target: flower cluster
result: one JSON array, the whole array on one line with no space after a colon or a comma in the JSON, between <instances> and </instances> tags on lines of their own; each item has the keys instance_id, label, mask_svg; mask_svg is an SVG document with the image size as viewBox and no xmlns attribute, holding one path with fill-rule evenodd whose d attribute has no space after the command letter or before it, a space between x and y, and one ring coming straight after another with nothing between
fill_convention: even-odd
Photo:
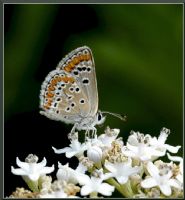
<instances>
[{"instance_id":1,"label":"flower cluster","mask_svg":"<svg viewBox=\"0 0 185 200\"><path fill-rule=\"evenodd\" d=\"M85 138L85 142L81 143L78 138L78 132L70 136L70 143L69 147L58 149L52 147L55 153L60 154L65 154L66 158L77 157L79 162L76 169L72 169L69 165L69 163L63 163L58 162L58 166L56 176L57 179L53 181L51 176L45 175L54 171L54 166L50 167L46 167L46 159L44 158L42 162L38 163L37 164L38 158L32 154L27 157L25 162L21 162L17 157L17 164L20 168L16 169L12 167L12 173L16 175L21 175L28 185L33 194L33 197L44 198L56 198L89 197L94 198L107 196L111 196L116 189L123 197L132 198L164 198L168 197L173 198L183 197L183 158L176 156L172 156L171 153L177 153L181 146L172 146L165 143L170 132L171 131L165 128L162 129L158 138L150 135L145 135L141 133L132 131L126 143L124 145L122 138L118 137L120 130L107 127L102 135L92 137L86 136ZM17 188L17 191L23 191L19 196L15 191L11 196L12 197L23 196L24 189ZM164 162L158 158L165 156L166 154L170 162Z\"/></svg>"}]
</instances>

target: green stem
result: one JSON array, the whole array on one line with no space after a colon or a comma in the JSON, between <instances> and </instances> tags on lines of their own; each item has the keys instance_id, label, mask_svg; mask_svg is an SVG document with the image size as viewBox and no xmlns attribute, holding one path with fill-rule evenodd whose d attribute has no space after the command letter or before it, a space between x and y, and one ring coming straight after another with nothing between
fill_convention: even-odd
<instances>
[{"instance_id":1,"label":"green stem","mask_svg":"<svg viewBox=\"0 0 185 200\"><path fill-rule=\"evenodd\" d=\"M133 197L134 195L134 194L131 187L130 180L128 180L127 183L121 185L121 188L123 192L125 195L125 197Z\"/></svg>"},{"instance_id":2,"label":"green stem","mask_svg":"<svg viewBox=\"0 0 185 200\"><path fill-rule=\"evenodd\" d=\"M122 190L121 186L115 179L111 178L109 179L107 179L106 182L107 182L111 185L115 186L115 187L125 198L125 195L123 191Z\"/></svg>"},{"instance_id":3,"label":"green stem","mask_svg":"<svg viewBox=\"0 0 185 200\"><path fill-rule=\"evenodd\" d=\"M34 181L30 180L27 176L22 176L22 177L30 189L31 190L34 192L39 192L38 185L38 181Z\"/></svg>"},{"instance_id":4,"label":"green stem","mask_svg":"<svg viewBox=\"0 0 185 200\"><path fill-rule=\"evenodd\" d=\"M90 193L90 198L98 198L97 193L98 192L94 192Z\"/></svg>"}]
</instances>

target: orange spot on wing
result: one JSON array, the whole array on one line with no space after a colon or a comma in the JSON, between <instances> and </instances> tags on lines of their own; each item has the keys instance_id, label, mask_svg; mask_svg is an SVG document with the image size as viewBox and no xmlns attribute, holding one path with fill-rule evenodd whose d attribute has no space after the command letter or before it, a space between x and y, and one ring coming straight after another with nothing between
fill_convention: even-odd
<instances>
[{"instance_id":1,"label":"orange spot on wing","mask_svg":"<svg viewBox=\"0 0 185 200\"><path fill-rule=\"evenodd\" d=\"M73 77L69 77L68 79L70 83L74 83L74 81L75 81Z\"/></svg>"},{"instance_id":2,"label":"orange spot on wing","mask_svg":"<svg viewBox=\"0 0 185 200\"><path fill-rule=\"evenodd\" d=\"M49 109L50 107L50 105L49 107L46 103L44 106L45 109Z\"/></svg>"},{"instance_id":3,"label":"orange spot on wing","mask_svg":"<svg viewBox=\"0 0 185 200\"><path fill-rule=\"evenodd\" d=\"M75 66L75 65L72 60L69 64L69 66L72 70Z\"/></svg>"},{"instance_id":4,"label":"orange spot on wing","mask_svg":"<svg viewBox=\"0 0 185 200\"><path fill-rule=\"evenodd\" d=\"M72 70L68 64L65 68L64 66L64 70L67 72L71 72Z\"/></svg>"},{"instance_id":5,"label":"orange spot on wing","mask_svg":"<svg viewBox=\"0 0 185 200\"><path fill-rule=\"evenodd\" d=\"M86 61L90 60L91 58L90 54L85 54L87 55L84 55Z\"/></svg>"},{"instance_id":6,"label":"orange spot on wing","mask_svg":"<svg viewBox=\"0 0 185 200\"><path fill-rule=\"evenodd\" d=\"M55 78L51 80L51 85L53 85L53 86L57 84L58 80L57 82L57 78Z\"/></svg>"},{"instance_id":7,"label":"orange spot on wing","mask_svg":"<svg viewBox=\"0 0 185 200\"><path fill-rule=\"evenodd\" d=\"M84 55L80 55L79 58L80 61L83 61L84 59Z\"/></svg>"},{"instance_id":8,"label":"orange spot on wing","mask_svg":"<svg viewBox=\"0 0 185 200\"><path fill-rule=\"evenodd\" d=\"M55 95L53 93L49 92L47 93L47 97L45 98L49 97L53 97Z\"/></svg>"},{"instance_id":9,"label":"orange spot on wing","mask_svg":"<svg viewBox=\"0 0 185 200\"><path fill-rule=\"evenodd\" d=\"M54 91L55 89L55 87L51 85L49 85L48 90L49 91Z\"/></svg>"},{"instance_id":10,"label":"orange spot on wing","mask_svg":"<svg viewBox=\"0 0 185 200\"><path fill-rule=\"evenodd\" d=\"M78 57L75 57L73 60L73 62L76 66L79 62L79 61Z\"/></svg>"},{"instance_id":11,"label":"orange spot on wing","mask_svg":"<svg viewBox=\"0 0 185 200\"><path fill-rule=\"evenodd\" d=\"M47 103L47 104L51 105L52 101L52 99L49 99Z\"/></svg>"},{"instance_id":12,"label":"orange spot on wing","mask_svg":"<svg viewBox=\"0 0 185 200\"><path fill-rule=\"evenodd\" d=\"M44 106L44 108L49 109L51 106L52 100L50 98L48 101Z\"/></svg>"},{"instance_id":13,"label":"orange spot on wing","mask_svg":"<svg viewBox=\"0 0 185 200\"><path fill-rule=\"evenodd\" d=\"M61 77L58 77L56 78L58 83L59 82L61 81Z\"/></svg>"},{"instance_id":14,"label":"orange spot on wing","mask_svg":"<svg viewBox=\"0 0 185 200\"><path fill-rule=\"evenodd\" d=\"M66 83L68 82L68 77L66 76L67 77L63 77L62 80L63 81Z\"/></svg>"}]
</instances>

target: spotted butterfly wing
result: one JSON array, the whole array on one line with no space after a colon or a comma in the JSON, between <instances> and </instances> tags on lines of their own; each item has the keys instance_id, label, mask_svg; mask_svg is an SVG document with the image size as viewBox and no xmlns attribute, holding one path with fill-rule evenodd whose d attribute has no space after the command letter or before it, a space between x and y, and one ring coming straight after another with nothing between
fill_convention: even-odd
<instances>
[{"instance_id":1,"label":"spotted butterfly wing","mask_svg":"<svg viewBox=\"0 0 185 200\"><path fill-rule=\"evenodd\" d=\"M40 97L40 107L44 110L40 112L49 118L66 122L67 123L76 123L80 122L82 118L94 116L97 112L98 106L98 98L96 78L94 63L91 51L88 47L81 47L76 49L64 57L58 65L56 69L49 73L42 85Z\"/></svg>"},{"instance_id":2,"label":"spotted butterfly wing","mask_svg":"<svg viewBox=\"0 0 185 200\"><path fill-rule=\"evenodd\" d=\"M62 60L58 65L57 68L59 69L63 69L66 73L70 73L75 78L83 92L84 92L87 98L90 105L90 109L87 113L88 116L93 116L97 113L98 107L98 96L97 85L95 67L93 56L90 48L86 46L84 46L76 49L67 55Z\"/></svg>"}]
</instances>

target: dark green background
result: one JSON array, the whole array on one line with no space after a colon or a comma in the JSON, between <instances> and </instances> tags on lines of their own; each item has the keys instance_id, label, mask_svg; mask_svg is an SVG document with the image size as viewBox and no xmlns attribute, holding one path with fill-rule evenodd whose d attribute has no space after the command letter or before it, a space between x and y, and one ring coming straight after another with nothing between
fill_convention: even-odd
<instances>
[{"instance_id":1,"label":"dark green background","mask_svg":"<svg viewBox=\"0 0 185 200\"><path fill-rule=\"evenodd\" d=\"M80 46L87 45L92 49L95 61L99 96L99 109L119 113L126 113L129 120L125 123L108 115L104 128L107 124L112 128L121 128L121 136L126 140L131 130L139 131L154 136L158 136L161 128L165 127L172 130L167 142L172 145L182 145L183 131L183 71L182 18L183 4L138 4L134 5L121 4L115 5L111 4L107 5L38 5L10 5L6 4L4 10L5 29L4 52L4 104L5 126L5 159L7 166L7 176L12 179L21 179L10 174L10 165L15 165L15 156L23 155L22 160L29 153L36 153L42 157L47 155L47 150L53 156L51 145L60 148L67 146L61 142L67 139L67 134L71 128L60 122L56 122L39 115L39 94L41 85L46 75L53 70L65 54ZM13 152L9 151L9 147L13 147ZM12 189L11 187L7 192L7 196Z\"/></svg>"}]
</instances>

